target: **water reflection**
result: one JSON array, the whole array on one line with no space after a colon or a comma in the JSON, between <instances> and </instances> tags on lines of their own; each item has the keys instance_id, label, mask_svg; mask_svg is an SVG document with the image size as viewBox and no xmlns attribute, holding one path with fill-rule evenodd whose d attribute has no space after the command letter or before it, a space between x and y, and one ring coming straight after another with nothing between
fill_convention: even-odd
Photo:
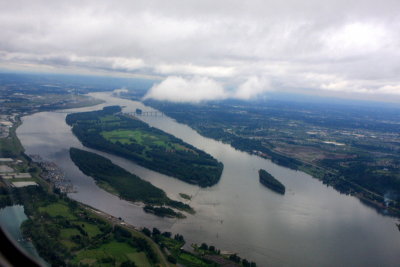
<instances>
[{"instance_id":1,"label":"water reflection","mask_svg":"<svg viewBox=\"0 0 400 267\"><path fill-rule=\"evenodd\" d=\"M141 117L149 124L170 133L195 146L206 151L224 163L224 170L220 182L213 187L203 189L146 169L122 158L101 152L96 152L107 157L120 166L136 174L166 191L171 198L179 199L179 192L194 196L189 204L198 212L184 220L163 219L144 213L139 205L124 201L98 188L92 179L82 174L69 159L68 150L71 146L83 148L65 123L66 112L100 109L103 105L118 105L125 106L124 111L131 112L139 108L146 112L154 110L141 103L112 97L105 93L92 93L95 97L105 100L107 103L94 107L63 112L44 112L25 117L17 133L28 154L38 154L47 160L53 161L61 167L77 189L70 197L104 211L135 225L161 228L161 229L183 234L188 242L207 242L225 250L240 252L241 256L254 260L261 266L344 266L396 266L400 259L400 235L395 225L395 220L379 215L373 210L363 205L355 198L342 195L305 174L278 166L267 160L238 151L228 145L201 136L190 128L167 117ZM287 192L283 197L270 191L259 183L257 171L263 167L285 184Z\"/></svg>"}]
</instances>

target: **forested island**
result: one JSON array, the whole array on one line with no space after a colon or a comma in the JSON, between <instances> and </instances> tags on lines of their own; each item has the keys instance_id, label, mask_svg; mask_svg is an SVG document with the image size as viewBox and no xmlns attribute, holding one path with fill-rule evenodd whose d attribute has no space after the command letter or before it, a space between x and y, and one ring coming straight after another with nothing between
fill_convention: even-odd
<instances>
[{"instance_id":1,"label":"forested island","mask_svg":"<svg viewBox=\"0 0 400 267\"><path fill-rule=\"evenodd\" d=\"M272 190L280 194L285 194L285 186L275 178L269 173L265 170L261 169L259 171L259 179L262 184Z\"/></svg>"},{"instance_id":2,"label":"forested island","mask_svg":"<svg viewBox=\"0 0 400 267\"><path fill-rule=\"evenodd\" d=\"M154 214L162 217L166 216L171 217L184 218L184 215L169 208L159 207L153 207L153 205L163 206L164 205L191 213L195 211L188 205L181 202L169 199L164 191L156 187L150 183L114 164L108 159L96 154L75 148L70 148L70 155L72 160L79 169L85 174L94 178L97 184L108 192L118 195L122 198L131 201L140 201L145 203L147 208L143 209L147 212L151 209L159 211L164 211L168 208L168 213L157 212L153 212Z\"/></svg>"},{"instance_id":3,"label":"forested island","mask_svg":"<svg viewBox=\"0 0 400 267\"><path fill-rule=\"evenodd\" d=\"M226 101L196 104L175 103L148 100L144 103L153 107L181 123L187 124L204 136L225 142L240 150L266 158L277 164L293 169L305 172L333 187L341 193L353 195L382 214L400 217L400 144L398 136L400 128L400 115L398 108L379 106L365 106L360 103L353 105L325 102L319 103L277 99L269 99L265 101Z\"/></svg>"},{"instance_id":4,"label":"forested island","mask_svg":"<svg viewBox=\"0 0 400 267\"><path fill-rule=\"evenodd\" d=\"M218 182L221 176L223 168L223 164L215 159L210 155L192 146L173 136L153 127L137 119L123 115L119 106L109 106L97 111L69 114L66 118L66 123L72 126L72 131L85 146L118 155L133 161L145 167L164 174L175 177L188 183L196 184L202 187L212 186Z\"/></svg>"}]
</instances>

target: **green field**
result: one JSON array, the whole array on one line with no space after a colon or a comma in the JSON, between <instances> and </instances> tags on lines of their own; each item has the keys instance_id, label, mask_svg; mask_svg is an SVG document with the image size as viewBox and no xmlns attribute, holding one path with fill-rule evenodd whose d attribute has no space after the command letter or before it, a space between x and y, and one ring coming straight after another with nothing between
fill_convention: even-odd
<instances>
[{"instance_id":1,"label":"green field","mask_svg":"<svg viewBox=\"0 0 400 267\"><path fill-rule=\"evenodd\" d=\"M22 200L26 211L30 218L22 224L22 230L24 237L32 240L41 257L54 266L75 265L104 266L119 266L123 263L133 262L138 266L148 267L156 265L163 257L155 244L143 234L120 226L113 225L101 217L80 206L75 202L66 198L61 198L56 195L50 195L40 187L20 188L21 196L30 196L27 200Z\"/></svg>"},{"instance_id":2,"label":"green field","mask_svg":"<svg viewBox=\"0 0 400 267\"><path fill-rule=\"evenodd\" d=\"M39 209L40 212L44 212L51 216L52 217L58 217L56 216L64 217L70 220L73 220L77 218L72 214L72 212L68 206L61 202L59 203L54 203L47 206L41 207Z\"/></svg>"},{"instance_id":3,"label":"green field","mask_svg":"<svg viewBox=\"0 0 400 267\"><path fill-rule=\"evenodd\" d=\"M124 130L118 129L120 130L104 131L100 134L107 140L113 143L129 144L136 143L146 147L157 146L164 149L169 151L174 150L185 151L189 151L195 153L194 151L180 144L173 142L168 136L151 133L149 133L143 130ZM108 120L111 121L111 119Z\"/></svg>"},{"instance_id":4,"label":"green field","mask_svg":"<svg viewBox=\"0 0 400 267\"><path fill-rule=\"evenodd\" d=\"M186 266L205 267L209 267L216 266L215 264L211 264L206 262L200 258L194 255L186 253L181 253L179 256L179 261L186 265Z\"/></svg>"},{"instance_id":5,"label":"green field","mask_svg":"<svg viewBox=\"0 0 400 267\"><path fill-rule=\"evenodd\" d=\"M198 185L202 187L212 186L218 182L221 176L223 168L223 164L210 155L171 135L149 125L137 119L121 114L121 108L118 106L110 106L98 111L69 114L66 118L66 122L72 126L72 130L84 146L115 154L133 161L142 166L169 176L175 177L189 183Z\"/></svg>"},{"instance_id":6,"label":"green field","mask_svg":"<svg viewBox=\"0 0 400 267\"><path fill-rule=\"evenodd\" d=\"M89 262L96 263L103 263L102 266L117 266L124 262L129 260L134 261L136 265L141 266L151 266L143 252L139 252L134 248L128 244L115 241L105 244L101 245L99 248L93 249L84 250L78 253L72 262L76 264Z\"/></svg>"},{"instance_id":7,"label":"green field","mask_svg":"<svg viewBox=\"0 0 400 267\"><path fill-rule=\"evenodd\" d=\"M82 227L88 235L89 238L93 238L102 233L100 229L94 224L89 223L87 222L81 221L77 221L73 223L76 225L78 225Z\"/></svg>"}]
</instances>

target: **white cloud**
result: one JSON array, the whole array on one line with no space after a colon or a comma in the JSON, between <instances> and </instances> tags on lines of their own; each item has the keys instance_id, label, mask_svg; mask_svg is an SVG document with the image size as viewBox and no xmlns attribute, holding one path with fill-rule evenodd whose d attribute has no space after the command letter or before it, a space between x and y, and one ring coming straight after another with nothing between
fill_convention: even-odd
<instances>
[{"instance_id":1,"label":"white cloud","mask_svg":"<svg viewBox=\"0 0 400 267\"><path fill-rule=\"evenodd\" d=\"M154 99L163 101L178 102L189 102L196 103L204 101L226 99L228 98L246 100L252 99L272 89L267 79L254 76L250 77L237 88L231 91L226 90L223 85L210 78L206 77L195 76L191 78L186 78L175 76L170 76L158 84L153 86L145 96L144 99Z\"/></svg>"},{"instance_id":2,"label":"white cloud","mask_svg":"<svg viewBox=\"0 0 400 267\"><path fill-rule=\"evenodd\" d=\"M243 83L242 83L232 97L240 99L247 100L254 98L271 89L270 83L265 78L261 78L254 76L253 76L249 78Z\"/></svg>"},{"instance_id":3,"label":"white cloud","mask_svg":"<svg viewBox=\"0 0 400 267\"><path fill-rule=\"evenodd\" d=\"M346 91L350 86L348 82L346 81L334 81L336 82L325 83L321 85L321 88L326 90L337 91Z\"/></svg>"},{"instance_id":4,"label":"white cloud","mask_svg":"<svg viewBox=\"0 0 400 267\"><path fill-rule=\"evenodd\" d=\"M385 46L390 44L391 40L390 36L384 26L378 24L370 23L355 22L347 24L341 27L326 31L326 32L322 37L322 39L328 49L330 56L339 58L342 57L357 56L374 52L384 48Z\"/></svg>"},{"instance_id":5,"label":"white cloud","mask_svg":"<svg viewBox=\"0 0 400 267\"><path fill-rule=\"evenodd\" d=\"M183 2L179 0L161 1L135 0L121 0L116 4L106 0L70 1L20 0L16 1L0 1L0 67L19 66L34 69L52 69L80 73L85 69L95 73L139 74L159 77L176 76L190 77L194 76L211 77L219 83L241 88L237 93L239 97L246 98L256 94L261 86L255 81L240 85L249 77L266 77L274 83L274 90L286 89L294 91L307 88L325 93L333 90L347 92L362 91L380 93L390 89L378 89L399 83L400 55L399 15L400 0L385 0L384 4L375 0L353 1L344 0L326 1L312 0L294 1L250 0L245 2L238 0L188 0ZM308 77L309 72L313 74L314 78Z\"/></svg>"},{"instance_id":6,"label":"white cloud","mask_svg":"<svg viewBox=\"0 0 400 267\"><path fill-rule=\"evenodd\" d=\"M174 76L170 76L164 80L160 83L153 86L146 95L143 99L148 99L150 98L158 100L176 102L190 102L197 103L202 101L224 99L228 97L228 96L221 84L209 78L203 77L197 77L186 79L182 77Z\"/></svg>"},{"instance_id":7,"label":"white cloud","mask_svg":"<svg viewBox=\"0 0 400 267\"><path fill-rule=\"evenodd\" d=\"M392 95L400 95L400 84L396 85L389 85L383 86L379 88L378 87L377 93Z\"/></svg>"},{"instance_id":8,"label":"white cloud","mask_svg":"<svg viewBox=\"0 0 400 267\"><path fill-rule=\"evenodd\" d=\"M212 66L201 66L190 64L162 64L155 67L155 71L162 74L180 74L195 75L213 77L231 77L235 72L234 67Z\"/></svg>"}]
</instances>

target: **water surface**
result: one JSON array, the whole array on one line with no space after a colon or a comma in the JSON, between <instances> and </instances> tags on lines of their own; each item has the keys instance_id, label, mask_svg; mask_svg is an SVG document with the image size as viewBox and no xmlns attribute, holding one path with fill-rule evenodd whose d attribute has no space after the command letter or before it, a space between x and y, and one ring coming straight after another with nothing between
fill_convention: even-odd
<instances>
[{"instance_id":1,"label":"water surface","mask_svg":"<svg viewBox=\"0 0 400 267\"><path fill-rule=\"evenodd\" d=\"M224 170L220 182L213 187L203 189L146 169L122 158L101 152L97 152L122 167L161 188L172 198L180 200L179 193L185 193L193 196L190 205L196 210L196 214L182 220L160 218L143 212L141 205L130 203L108 193L97 187L93 179L82 174L70 160L68 151L70 147L83 148L64 121L67 113L88 110L97 110L106 105L124 105L124 111L133 111L139 108L145 111L155 110L138 102L116 98L106 93L93 93L92 95L107 102L94 107L63 111L38 113L23 118L23 123L16 132L28 154L38 154L46 160L53 161L59 165L77 189L77 193L69 194L72 198L123 219L127 222L137 226L157 227L164 230L183 234L188 244L206 242L224 250L239 252L240 256L256 261L259 266L397 266L400 261L400 233L395 225L396 219L382 216L353 197L342 195L306 174L275 165L268 160L236 150L229 145L203 137L186 125L180 124L168 117L141 117L146 123L172 134L212 155L224 164ZM286 194L282 196L271 191L260 184L257 171L261 168L266 169L286 186Z\"/></svg>"},{"instance_id":2,"label":"water surface","mask_svg":"<svg viewBox=\"0 0 400 267\"><path fill-rule=\"evenodd\" d=\"M4 208L0 209L0 226L9 236L15 243L18 246L36 259L44 265L47 266L47 264L38 254L35 248L31 242L23 238L22 233L20 227L23 222L28 219L24 212L24 207L20 205L14 205L12 206L8 206Z\"/></svg>"}]
</instances>

